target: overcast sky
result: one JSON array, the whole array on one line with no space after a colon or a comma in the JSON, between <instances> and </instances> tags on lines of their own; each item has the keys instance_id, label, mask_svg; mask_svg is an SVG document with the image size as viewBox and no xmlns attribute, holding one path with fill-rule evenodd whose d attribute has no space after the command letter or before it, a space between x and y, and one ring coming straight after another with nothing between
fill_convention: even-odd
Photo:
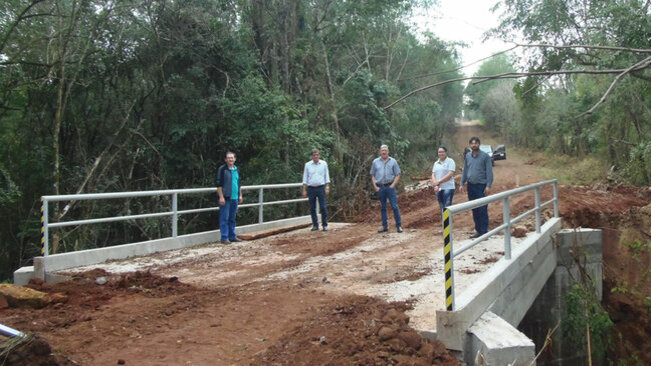
<instances>
[{"instance_id":1,"label":"overcast sky","mask_svg":"<svg viewBox=\"0 0 651 366\"><path fill-rule=\"evenodd\" d=\"M423 10L413 19L421 31L429 30L444 41L464 41L470 46L466 48L459 48L463 59L463 65L473 62L509 48L513 46L496 40L490 40L482 43L482 34L498 24L498 16L489 10L499 1L495 0L438 0L439 5L436 9ZM462 70L469 77L479 68L480 62Z\"/></svg>"}]
</instances>

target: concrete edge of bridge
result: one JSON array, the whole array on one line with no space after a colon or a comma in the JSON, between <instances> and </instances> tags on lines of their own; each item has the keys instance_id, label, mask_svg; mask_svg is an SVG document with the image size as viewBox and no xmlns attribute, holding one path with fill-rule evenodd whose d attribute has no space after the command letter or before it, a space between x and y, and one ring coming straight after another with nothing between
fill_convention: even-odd
<instances>
[{"instance_id":1,"label":"concrete edge of bridge","mask_svg":"<svg viewBox=\"0 0 651 366\"><path fill-rule=\"evenodd\" d=\"M531 267L531 261L547 246L552 243L552 236L561 229L561 218L553 218L546 222L541 228L540 234L530 236L513 251L511 260L501 259L485 272L484 276L461 294L457 299L458 308L454 311L438 310L436 314L437 320L437 338L445 344L448 349L462 352L467 345L468 330L497 300L517 278L520 270L526 267Z\"/></svg>"},{"instance_id":2,"label":"concrete edge of bridge","mask_svg":"<svg viewBox=\"0 0 651 366\"><path fill-rule=\"evenodd\" d=\"M57 271L100 263L110 260L122 259L189 247L219 241L221 236L219 230L209 231L134 243L125 244L107 247L34 257L32 266L21 267L14 272L13 281L14 285L25 286L31 278L39 278L48 283L54 283L68 278L54 273ZM286 226L298 225L311 222L311 217L307 215L298 217L236 227L237 231L242 234Z\"/></svg>"}]
</instances>

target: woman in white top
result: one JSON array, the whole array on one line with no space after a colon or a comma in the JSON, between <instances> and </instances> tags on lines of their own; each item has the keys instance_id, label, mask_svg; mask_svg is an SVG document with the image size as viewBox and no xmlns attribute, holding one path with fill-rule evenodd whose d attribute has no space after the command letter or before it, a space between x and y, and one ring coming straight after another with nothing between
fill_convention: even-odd
<instances>
[{"instance_id":1,"label":"woman in white top","mask_svg":"<svg viewBox=\"0 0 651 366\"><path fill-rule=\"evenodd\" d=\"M447 149L442 146L438 148L438 154L439 160L434 163L432 170L432 181L434 185L435 193L438 199L439 205L442 211L448 206L452 205L452 202L455 190L455 183L453 177L456 166L452 158L447 157Z\"/></svg>"}]
</instances>

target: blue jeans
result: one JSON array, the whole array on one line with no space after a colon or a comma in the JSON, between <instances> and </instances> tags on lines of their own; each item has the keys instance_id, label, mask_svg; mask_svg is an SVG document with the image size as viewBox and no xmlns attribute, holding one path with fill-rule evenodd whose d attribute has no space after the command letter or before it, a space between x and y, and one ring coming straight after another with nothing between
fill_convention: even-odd
<instances>
[{"instance_id":1,"label":"blue jeans","mask_svg":"<svg viewBox=\"0 0 651 366\"><path fill-rule=\"evenodd\" d=\"M225 205L220 205L219 216L219 223L221 238L221 240L232 240L236 238L235 227L235 221L238 205L238 199L229 199L225 198Z\"/></svg>"},{"instance_id":2,"label":"blue jeans","mask_svg":"<svg viewBox=\"0 0 651 366\"><path fill-rule=\"evenodd\" d=\"M453 198L455 191L454 189L444 189L439 191L436 195L441 209L441 213L447 207L452 205Z\"/></svg>"},{"instance_id":3,"label":"blue jeans","mask_svg":"<svg viewBox=\"0 0 651 366\"><path fill-rule=\"evenodd\" d=\"M401 227L401 218L398 206L396 190L388 186L379 186L378 197L380 201L381 206L381 210L382 224L383 228L388 228L387 207L386 202L388 198L390 204L393 211L396 227Z\"/></svg>"},{"instance_id":4,"label":"blue jeans","mask_svg":"<svg viewBox=\"0 0 651 366\"><path fill-rule=\"evenodd\" d=\"M323 228L327 226L327 209L325 201L326 196L325 191L325 186L321 185L323 186L313 187L308 186L307 189L309 204L310 212L313 226L318 228L318 220L316 208L316 202L318 198Z\"/></svg>"},{"instance_id":5,"label":"blue jeans","mask_svg":"<svg viewBox=\"0 0 651 366\"><path fill-rule=\"evenodd\" d=\"M489 224L488 210L487 205L485 205L477 208L472 209L473 218L475 225L475 229L477 233L483 234L487 232ZM481 198L486 196L485 195L486 184L476 184L468 183L467 186L468 200L472 200Z\"/></svg>"}]
</instances>

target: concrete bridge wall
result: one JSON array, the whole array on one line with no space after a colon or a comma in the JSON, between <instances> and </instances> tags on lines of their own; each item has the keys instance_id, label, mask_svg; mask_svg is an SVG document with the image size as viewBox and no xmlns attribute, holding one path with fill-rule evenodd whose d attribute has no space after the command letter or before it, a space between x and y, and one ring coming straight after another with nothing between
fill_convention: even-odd
<instances>
[{"instance_id":1,"label":"concrete bridge wall","mask_svg":"<svg viewBox=\"0 0 651 366\"><path fill-rule=\"evenodd\" d=\"M34 257L34 266L23 267L14 272L14 284L22 286L28 283L31 278L36 277L50 283L58 281L62 278L52 272L94 264L102 263L108 260L121 259L183 248L208 243L217 242L221 239L219 230L210 231L135 243L57 254ZM310 216L302 216L293 218L237 227L237 232L241 234L287 226L299 225L312 222Z\"/></svg>"},{"instance_id":2,"label":"concrete bridge wall","mask_svg":"<svg viewBox=\"0 0 651 366\"><path fill-rule=\"evenodd\" d=\"M513 251L511 260L501 259L478 281L457 298L458 308L454 311L437 311L437 337L467 365L529 365L535 360L536 348L542 346L547 331L545 327L551 323L555 325L563 314L561 310L567 292L571 286L578 270L567 267L571 261L567 255L577 251L568 245L578 242L593 242L587 249L590 254L593 277L599 284L597 293L601 296L601 237L599 231L589 230L580 233L560 231L561 223L559 217L548 221L541 229L541 233L530 237ZM517 328L527 313L532 317L540 317L546 320L532 333L537 335L535 342Z\"/></svg>"}]
</instances>

